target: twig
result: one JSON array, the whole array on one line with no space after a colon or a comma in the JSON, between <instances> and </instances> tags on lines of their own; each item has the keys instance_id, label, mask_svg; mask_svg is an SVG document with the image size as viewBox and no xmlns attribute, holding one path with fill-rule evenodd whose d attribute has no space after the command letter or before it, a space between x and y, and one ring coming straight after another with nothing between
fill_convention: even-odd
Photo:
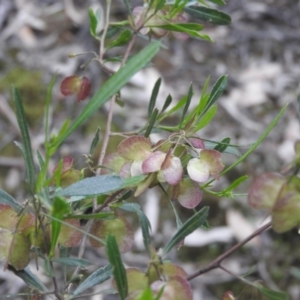
<instances>
[{"instance_id":1,"label":"twig","mask_svg":"<svg viewBox=\"0 0 300 300\"><path fill-rule=\"evenodd\" d=\"M95 213L97 213L103 210L108 204L114 200L117 195L124 191L124 189L122 189L117 191L111 195L104 201L102 205L97 208L94 212Z\"/></svg>"},{"instance_id":2,"label":"twig","mask_svg":"<svg viewBox=\"0 0 300 300\"><path fill-rule=\"evenodd\" d=\"M187 277L188 280L191 280L213 269L222 267L220 265L223 260L229 256L238 249L255 237L264 231L270 228L271 228L271 221L266 224L258 229L248 237L242 241L233 246L233 247L221 255L202 269L199 270L192 274Z\"/></svg>"}]
</instances>

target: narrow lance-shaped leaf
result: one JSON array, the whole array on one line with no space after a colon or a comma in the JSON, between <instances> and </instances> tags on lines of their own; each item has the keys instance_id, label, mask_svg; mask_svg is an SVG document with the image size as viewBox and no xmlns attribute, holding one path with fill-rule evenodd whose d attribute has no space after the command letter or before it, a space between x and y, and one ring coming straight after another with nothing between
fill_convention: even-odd
<instances>
[{"instance_id":1,"label":"narrow lance-shaped leaf","mask_svg":"<svg viewBox=\"0 0 300 300\"><path fill-rule=\"evenodd\" d=\"M53 217L59 220L62 220L64 214L68 213L69 209L69 205L67 203L63 198L59 197L55 197L53 203L52 213L52 217ZM52 257L54 256L54 250L56 246L61 227L61 222L58 221L54 219L52 219L51 226L51 240L50 251L49 256Z\"/></svg>"},{"instance_id":2,"label":"narrow lance-shaped leaf","mask_svg":"<svg viewBox=\"0 0 300 300\"><path fill-rule=\"evenodd\" d=\"M152 92L148 108L148 118L149 120L155 107L156 102L157 98L161 83L161 78L159 78L156 82L152 91Z\"/></svg>"},{"instance_id":3,"label":"narrow lance-shaped leaf","mask_svg":"<svg viewBox=\"0 0 300 300\"><path fill-rule=\"evenodd\" d=\"M123 30L120 35L115 39L107 46L107 50L115 47L119 47L125 45L131 40L132 36L132 32L129 30Z\"/></svg>"},{"instance_id":4,"label":"narrow lance-shaped leaf","mask_svg":"<svg viewBox=\"0 0 300 300\"><path fill-rule=\"evenodd\" d=\"M126 271L124 265L123 265L120 253L115 237L111 235L108 235L106 241L106 250L109 261L113 268L113 274L120 296L121 300L123 300L126 298L128 291L128 285Z\"/></svg>"},{"instance_id":5,"label":"narrow lance-shaped leaf","mask_svg":"<svg viewBox=\"0 0 300 300\"><path fill-rule=\"evenodd\" d=\"M205 108L208 100L209 98L209 94L206 93L210 80L210 76L208 76L208 77L205 82L205 83L201 92L201 96L199 102L199 104L197 106L197 116L201 115Z\"/></svg>"},{"instance_id":6,"label":"narrow lance-shaped leaf","mask_svg":"<svg viewBox=\"0 0 300 300\"><path fill-rule=\"evenodd\" d=\"M221 190L221 194L225 194L231 191L237 187L243 182L249 178L247 177L249 176L246 175L242 176L237 179L225 189L222 192Z\"/></svg>"},{"instance_id":7,"label":"narrow lance-shaped leaf","mask_svg":"<svg viewBox=\"0 0 300 300\"><path fill-rule=\"evenodd\" d=\"M170 19L174 18L178 13L180 13L187 4L190 1L188 0L175 0L173 3L172 7L171 8L171 12L170 10L169 15Z\"/></svg>"},{"instance_id":8,"label":"narrow lance-shaped leaf","mask_svg":"<svg viewBox=\"0 0 300 300\"><path fill-rule=\"evenodd\" d=\"M168 111L161 115L158 120L159 120L159 122L163 120L181 108L186 102L187 96L184 96L177 104Z\"/></svg>"},{"instance_id":9,"label":"narrow lance-shaped leaf","mask_svg":"<svg viewBox=\"0 0 300 300\"><path fill-rule=\"evenodd\" d=\"M153 128L158 117L158 112L159 112L157 108L155 108L150 118L149 123L149 124L144 135L147 139L149 137Z\"/></svg>"},{"instance_id":10,"label":"narrow lance-shaped leaf","mask_svg":"<svg viewBox=\"0 0 300 300\"><path fill-rule=\"evenodd\" d=\"M21 96L18 90L14 87L12 87L12 95L15 106L16 111L16 115L22 138L23 143L22 150L24 156L26 168L26 181L28 185L30 193L34 194L35 190L35 174L33 158L31 143L28 126L22 102Z\"/></svg>"},{"instance_id":11,"label":"narrow lance-shaped leaf","mask_svg":"<svg viewBox=\"0 0 300 300\"><path fill-rule=\"evenodd\" d=\"M47 257L46 256L43 262L43 269L45 273L48 277L55 277L55 275L53 267L50 262L50 259Z\"/></svg>"},{"instance_id":12,"label":"narrow lance-shaped leaf","mask_svg":"<svg viewBox=\"0 0 300 300\"><path fill-rule=\"evenodd\" d=\"M164 247L163 252L163 256L165 256L171 249L188 235L206 222L208 216L209 208L207 207L203 207L202 209L195 214L182 225L182 226L176 233L166 246Z\"/></svg>"},{"instance_id":13,"label":"narrow lance-shaped leaf","mask_svg":"<svg viewBox=\"0 0 300 300\"><path fill-rule=\"evenodd\" d=\"M89 18L89 22L90 34L95 38L97 38L97 34L96 31L98 23L97 17L96 16L92 8L89 8L88 11Z\"/></svg>"},{"instance_id":14,"label":"narrow lance-shaped leaf","mask_svg":"<svg viewBox=\"0 0 300 300\"><path fill-rule=\"evenodd\" d=\"M171 199L169 195L162 185L163 184L159 183L159 186L164 194L168 200L168 201L171 206L175 216L177 228L178 231L182 226L182 223L177 212L172 200Z\"/></svg>"},{"instance_id":15,"label":"narrow lance-shaped leaf","mask_svg":"<svg viewBox=\"0 0 300 300\"><path fill-rule=\"evenodd\" d=\"M161 112L162 113L168 108L172 101L172 96L169 94L166 99L162 109Z\"/></svg>"},{"instance_id":16,"label":"narrow lance-shaped leaf","mask_svg":"<svg viewBox=\"0 0 300 300\"><path fill-rule=\"evenodd\" d=\"M194 130L194 132L196 132L208 125L211 121L217 112L217 107L216 105L211 107L210 108L202 117L198 119L198 122L196 122L196 126Z\"/></svg>"},{"instance_id":17,"label":"narrow lance-shaped leaf","mask_svg":"<svg viewBox=\"0 0 300 300\"><path fill-rule=\"evenodd\" d=\"M64 221L60 219L48 214L42 213L44 215L51 219L56 221L81 233L83 234L81 235L85 235L92 238L93 239L105 245L106 242L102 239L88 232L77 227L72 225L73 224Z\"/></svg>"},{"instance_id":18,"label":"narrow lance-shaped leaf","mask_svg":"<svg viewBox=\"0 0 300 300\"><path fill-rule=\"evenodd\" d=\"M17 203L13 197L4 191L0 189L0 203L9 205L10 206L17 212L21 212L23 210L23 206L21 206L18 202Z\"/></svg>"},{"instance_id":19,"label":"narrow lance-shaped leaf","mask_svg":"<svg viewBox=\"0 0 300 300\"><path fill-rule=\"evenodd\" d=\"M222 75L217 81L213 87L206 105L205 108L201 114L201 116L200 117L204 115L213 104L217 101L220 96L224 91L227 85L227 77L226 75Z\"/></svg>"},{"instance_id":20,"label":"narrow lance-shaped leaf","mask_svg":"<svg viewBox=\"0 0 300 300\"><path fill-rule=\"evenodd\" d=\"M94 272L89 276L77 287L73 293L73 296L76 296L83 292L85 290L89 288L91 288L98 284L99 284L107 280L111 277L112 273L112 268L111 264L106 266L99 269ZM72 295L71 298L69 299L72 299Z\"/></svg>"},{"instance_id":21,"label":"narrow lance-shaped leaf","mask_svg":"<svg viewBox=\"0 0 300 300\"><path fill-rule=\"evenodd\" d=\"M241 156L240 156L238 160L236 161L231 165L220 173L219 176L221 176L227 173L228 172L241 162L247 157L259 146L269 133L275 126L278 121L281 117L287 108L288 104L286 104L280 111L278 114L266 129L256 142L252 145L248 151ZM205 184L205 186L209 185L210 183L214 181L214 179L212 179Z\"/></svg>"},{"instance_id":22,"label":"narrow lance-shaped leaf","mask_svg":"<svg viewBox=\"0 0 300 300\"><path fill-rule=\"evenodd\" d=\"M74 219L111 219L115 216L113 212L107 211L109 212L102 212L91 214L82 214L78 215L72 214L66 216L65 219L69 219L67 218Z\"/></svg>"},{"instance_id":23,"label":"narrow lance-shaped leaf","mask_svg":"<svg viewBox=\"0 0 300 300\"><path fill-rule=\"evenodd\" d=\"M98 127L92 142L90 147L89 154L90 155L92 155L99 141L100 135L100 128Z\"/></svg>"},{"instance_id":24,"label":"narrow lance-shaped leaf","mask_svg":"<svg viewBox=\"0 0 300 300\"><path fill-rule=\"evenodd\" d=\"M269 299L272 300L289 300L290 298L288 294L288 293L280 291L276 291L268 289L257 283L253 283L255 284L251 284L255 287L264 295Z\"/></svg>"},{"instance_id":25,"label":"narrow lance-shaped leaf","mask_svg":"<svg viewBox=\"0 0 300 300\"><path fill-rule=\"evenodd\" d=\"M55 140L51 146L52 150L57 148L69 135L86 121L95 112L106 102L115 94L120 90L122 86L126 84L132 76L145 66L155 55L158 51L162 43L157 41L153 42L128 61L124 67L123 67L106 81L85 107L81 113L76 119L70 127L60 136Z\"/></svg>"},{"instance_id":26,"label":"narrow lance-shaped leaf","mask_svg":"<svg viewBox=\"0 0 300 300\"><path fill-rule=\"evenodd\" d=\"M44 115L45 121L44 125L45 129L45 143L48 143L49 139L49 132L50 120L49 116L50 112L50 105L52 97L53 88L57 78L57 74L54 74L52 77L47 89L46 99L45 104L45 111Z\"/></svg>"},{"instance_id":27,"label":"narrow lance-shaped leaf","mask_svg":"<svg viewBox=\"0 0 300 300\"><path fill-rule=\"evenodd\" d=\"M230 142L231 139L228 137L226 138L225 138L219 143L214 147L214 149L220 152L224 152L228 146Z\"/></svg>"},{"instance_id":28,"label":"narrow lance-shaped leaf","mask_svg":"<svg viewBox=\"0 0 300 300\"><path fill-rule=\"evenodd\" d=\"M197 23L167 23L169 24L158 25L154 27L156 27L166 29L164 30L183 32L195 31L199 31L203 30L203 25L201 25Z\"/></svg>"},{"instance_id":29,"label":"narrow lance-shaped leaf","mask_svg":"<svg viewBox=\"0 0 300 300\"><path fill-rule=\"evenodd\" d=\"M136 185L144 180L147 176L148 175L139 175L135 176L122 179L124 180L124 181L121 188L123 189L127 188L136 187Z\"/></svg>"},{"instance_id":30,"label":"narrow lance-shaped leaf","mask_svg":"<svg viewBox=\"0 0 300 300\"><path fill-rule=\"evenodd\" d=\"M154 11L155 13L164 7L165 5L166 0L151 0L150 4L152 2L153 2L155 6L154 9L155 7L155 11Z\"/></svg>"},{"instance_id":31,"label":"narrow lance-shaped leaf","mask_svg":"<svg viewBox=\"0 0 300 300\"><path fill-rule=\"evenodd\" d=\"M45 162L43 157L40 151L38 149L37 152L37 156L39 164L40 170L41 172L45 166Z\"/></svg>"},{"instance_id":32,"label":"narrow lance-shaped leaf","mask_svg":"<svg viewBox=\"0 0 300 300\"><path fill-rule=\"evenodd\" d=\"M91 197L103 194L107 194L120 188L123 184L123 180L120 176L114 175L100 175L102 176L89 177L75 183L69 186L68 187L57 192L56 195L63 196L82 196Z\"/></svg>"},{"instance_id":33,"label":"narrow lance-shaped leaf","mask_svg":"<svg viewBox=\"0 0 300 300\"><path fill-rule=\"evenodd\" d=\"M209 1L216 4L221 5L225 5L226 4L225 1L221 0L207 0Z\"/></svg>"},{"instance_id":34,"label":"narrow lance-shaped leaf","mask_svg":"<svg viewBox=\"0 0 300 300\"><path fill-rule=\"evenodd\" d=\"M143 237L143 241L146 249L149 254L150 254L150 235L151 225L147 217L141 209L139 205L135 203L125 203L119 208L129 212L133 212L137 214L141 227Z\"/></svg>"},{"instance_id":35,"label":"narrow lance-shaped leaf","mask_svg":"<svg viewBox=\"0 0 300 300\"><path fill-rule=\"evenodd\" d=\"M231 17L225 13L217 10L202 6L190 6L184 8L184 11L196 18L199 19L203 20L207 22L219 25L229 25L231 22Z\"/></svg>"},{"instance_id":36,"label":"narrow lance-shaped leaf","mask_svg":"<svg viewBox=\"0 0 300 300\"><path fill-rule=\"evenodd\" d=\"M129 14L129 18L130 17L132 22L134 22L132 11L131 4L130 5L130 0L123 0L124 3L127 10Z\"/></svg>"},{"instance_id":37,"label":"narrow lance-shaped leaf","mask_svg":"<svg viewBox=\"0 0 300 300\"><path fill-rule=\"evenodd\" d=\"M189 88L187 96L185 105L183 109L183 112L181 118L179 127L181 127L182 124L184 120L186 114L191 102L193 94L193 90L192 83Z\"/></svg>"},{"instance_id":38,"label":"narrow lance-shaped leaf","mask_svg":"<svg viewBox=\"0 0 300 300\"><path fill-rule=\"evenodd\" d=\"M7 268L11 271L17 276L21 278L27 285L33 289L44 292L48 292L48 290L46 286L41 282L39 278L32 273L29 268L30 267L26 267L25 269L18 271L14 269L10 264Z\"/></svg>"},{"instance_id":39,"label":"narrow lance-shaped leaf","mask_svg":"<svg viewBox=\"0 0 300 300\"><path fill-rule=\"evenodd\" d=\"M157 25L155 27L167 30L168 31L182 32L186 33L191 36L197 38L201 38L207 41L212 41L212 39L206 34L202 34L198 32L203 29L203 26L199 25L200 24L188 23L172 23L170 22L169 24Z\"/></svg>"},{"instance_id":40,"label":"narrow lance-shaped leaf","mask_svg":"<svg viewBox=\"0 0 300 300\"><path fill-rule=\"evenodd\" d=\"M89 260L72 257L73 258L66 257L68 258L56 258L52 259L52 261L58 263L71 266L78 266L82 267L91 265L94 263L90 261Z\"/></svg>"}]
</instances>

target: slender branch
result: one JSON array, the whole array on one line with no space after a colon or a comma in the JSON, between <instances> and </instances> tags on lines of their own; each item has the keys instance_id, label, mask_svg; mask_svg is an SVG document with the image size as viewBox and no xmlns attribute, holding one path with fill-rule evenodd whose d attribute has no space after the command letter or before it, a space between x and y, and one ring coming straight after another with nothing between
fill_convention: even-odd
<instances>
[{"instance_id":1,"label":"slender branch","mask_svg":"<svg viewBox=\"0 0 300 300\"><path fill-rule=\"evenodd\" d=\"M124 189L122 189L117 191L111 195L104 201L102 205L97 208L94 212L95 213L97 213L101 211L110 203L115 199L115 197L124 191Z\"/></svg>"},{"instance_id":2,"label":"slender branch","mask_svg":"<svg viewBox=\"0 0 300 300\"><path fill-rule=\"evenodd\" d=\"M242 241L233 246L233 247L221 255L202 269L199 270L192 274L187 277L188 280L191 280L211 270L216 268L220 268L220 266L221 262L229 256L238 249L255 237L264 231L270 228L271 228L271 222L268 222L268 223L258 229L248 237Z\"/></svg>"}]
</instances>

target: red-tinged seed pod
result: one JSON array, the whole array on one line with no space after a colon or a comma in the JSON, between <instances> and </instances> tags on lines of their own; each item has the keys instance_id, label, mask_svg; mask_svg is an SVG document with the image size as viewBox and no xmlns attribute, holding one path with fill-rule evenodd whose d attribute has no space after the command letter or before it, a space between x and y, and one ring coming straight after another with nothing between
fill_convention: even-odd
<instances>
[{"instance_id":1,"label":"red-tinged seed pod","mask_svg":"<svg viewBox=\"0 0 300 300\"><path fill-rule=\"evenodd\" d=\"M68 96L76 94L77 96L76 98L77 102L85 100L88 96L90 92L91 88L91 84L90 80L86 77L79 77L75 75L73 75L65 78L62 82L60 88L61 93L65 96Z\"/></svg>"}]
</instances>

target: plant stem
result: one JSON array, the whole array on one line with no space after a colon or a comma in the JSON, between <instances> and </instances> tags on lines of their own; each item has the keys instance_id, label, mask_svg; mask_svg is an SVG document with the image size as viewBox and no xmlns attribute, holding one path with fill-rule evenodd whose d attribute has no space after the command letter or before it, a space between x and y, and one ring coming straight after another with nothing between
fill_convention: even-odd
<instances>
[{"instance_id":1,"label":"plant stem","mask_svg":"<svg viewBox=\"0 0 300 300\"><path fill-rule=\"evenodd\" d=\"M221 266L221 262L229 256L238 249L255 237L264 231L270 228L271 228L271 222L268 222L268 223L258 229L248 237L235 245L227 251L218 257L213 261L203 268L188 276L187 279L191 280L213 269L222 267Z\"/></svg>"}]
</instances>

